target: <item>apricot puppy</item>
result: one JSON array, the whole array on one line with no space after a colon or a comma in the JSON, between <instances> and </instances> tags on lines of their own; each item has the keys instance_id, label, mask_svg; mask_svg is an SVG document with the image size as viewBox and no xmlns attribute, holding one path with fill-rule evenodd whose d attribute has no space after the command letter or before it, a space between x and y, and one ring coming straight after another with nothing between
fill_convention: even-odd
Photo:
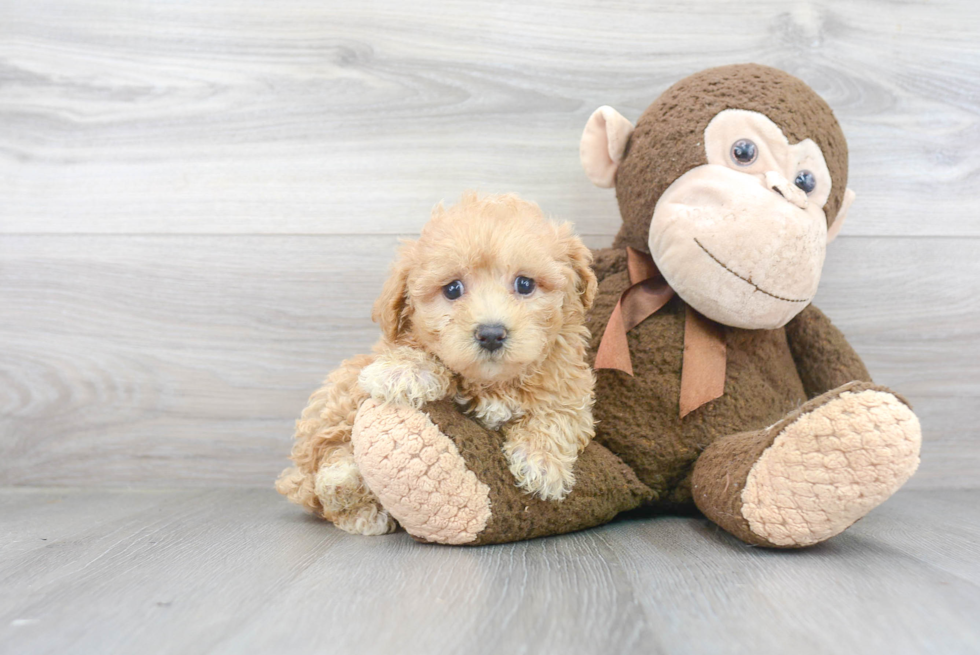
<instances>
[{"instance_id":1,"label":"apricot puppy","mask_svg":"<svg viewBox=\"0 0 980 655\"><path fill-rule=\"evenodd\" d=\"M280 492L347 531L362 534L383 534L396 525L364 483L355 464L350 439L352 423L361 403L368 398L416 407L450 396L474 419L505 435L505 449L517 486L546 500L562 500L574 486L573 468L578 455L594 435L592 412L594 376L585 359L588 333L583 321L598 289L589 251L567 225L546 220L537 206L510 195L480 197L470 192L453 208L437 206L417 241L405 242L372 314L383 330L374 355L361 355L345 362L312 397L298 424L292 458L297 466L284 471L276 485Z\"/></svg>"}]
</instances>

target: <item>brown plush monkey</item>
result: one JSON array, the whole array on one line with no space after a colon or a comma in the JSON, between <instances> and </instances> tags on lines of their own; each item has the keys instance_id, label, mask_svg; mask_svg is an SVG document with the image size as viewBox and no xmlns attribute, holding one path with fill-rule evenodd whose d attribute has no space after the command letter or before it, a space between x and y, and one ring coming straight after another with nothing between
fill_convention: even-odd
<instances>
[{"instance_id":1,"label":"brown plush monkey","mask_svg":"<svg viewBox=\"0 0 980 655\"><path fill-rule=\"evenodd\" d=\"M813 545L841 532L901 487L917 468L921 435L917 419L903 398L872 382L863 364L838 330L810 302L816 292L827 244L838 233L853 195L847 188L847 143L829 107L804 82L777 70L751 64L705 70L672 86L644 112L635 126L607 106L592 115L580 143L583 166L593 183L615 187L624 224L611 248L595 253L600 291L588 318L597 373L596 404L597 436L578 459L575 490L560 504L532 499L514 486L501 450L501 437L464 418L449 402L426 407L427 412L365 404L354 429L355 457L375 461L378 433L403 433L402 445L383 455L403 463L397 480L364 474L384 505L410 497L435 510L402 523L410 533L446 543L496 543L576 530L608 521L620 511L647 506L668 510L697 506L706 516L745 542L777 548Z\"/></svg>"}]
</instances>

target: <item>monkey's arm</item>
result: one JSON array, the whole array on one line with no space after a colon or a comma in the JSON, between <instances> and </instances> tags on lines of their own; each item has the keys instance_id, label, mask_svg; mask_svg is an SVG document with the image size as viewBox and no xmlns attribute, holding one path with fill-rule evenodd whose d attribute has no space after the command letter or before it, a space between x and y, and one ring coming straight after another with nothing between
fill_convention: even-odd
<instances>
[{"instance_id":1,"label":"monkey's arm","mask_svg":"<svg viewBox=\"0 0 980 655\"><path fill-rule=\"evenodd\" d=\"M855 380L871 382L871 377L860 358L847 341L844 336L819 309L810 305L785 326L789 346L808 399L812 398Z\"/></svg>"},{"instance_id":2,"label":"monkey's arm","mask_svg":"<svg viewBox=\"0 0 980 655\"><path fill-rule=\"evenodd\" d=\"M592 267L597 279L600 283L607 277L613 274L625 271L627 270L627 258L625 249L619 248L604 248L592 251L593 257L593 262Z\"/></svg>"}]
</instances>

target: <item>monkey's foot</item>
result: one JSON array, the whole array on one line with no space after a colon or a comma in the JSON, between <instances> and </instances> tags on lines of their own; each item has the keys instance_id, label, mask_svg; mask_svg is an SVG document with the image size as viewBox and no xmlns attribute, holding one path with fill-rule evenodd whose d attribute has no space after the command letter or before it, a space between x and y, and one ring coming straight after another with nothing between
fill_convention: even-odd
<instances>
[{"instance_id":1,"label":"monkey's foot","mask_svg":"<svg viewBox=\"0 0 980 655\"><path fill-rule=\"evenodd\" d=\"M472 543L486 526L490 518L489 488L478 480L473 472L468 470L454 443L441 432L426 414L410 407L380 404L374 400L368 400L362 405L355 422L353 439L354 455L361 473L382 504L412 536L422 540L450 544Z\"/></svg>"},{"instance_id":2,"label":"monkey's foot","mask_svg":"<svg viewBox=\"0 0 980 655\"><path fill-rule=\"evenodd\" d=\"M475 545L507 542L573 531L605 523L619 512L635 508L654 495L620 459L598 444L590 443L575 462L575 474L578 481L571 493L561 502L540 500L518 488L508 466L503 436L462 415L451 400L428 404L420 411L406 406L387 405L368 400L361 407L351 432L356 463L368 485L384 506L405 530L419 541Z\"/></svg>"},{"instance_id":3,"label":"monkey's foot","mask_svg":"<svg viewBox=\"0 0 980 655\"><path fill-rule=\"evenodd\" d=\"M918 466L921 435L918 419L904 401L886 389L867 383L853 383L818 397L767 430L724 438L709 447L698 461L694 477L694 499L707 516L732 533L750 543L779 547L801 547L816 544L840 533L892 495L909 479Z\"/></svg>"}]
</instances>

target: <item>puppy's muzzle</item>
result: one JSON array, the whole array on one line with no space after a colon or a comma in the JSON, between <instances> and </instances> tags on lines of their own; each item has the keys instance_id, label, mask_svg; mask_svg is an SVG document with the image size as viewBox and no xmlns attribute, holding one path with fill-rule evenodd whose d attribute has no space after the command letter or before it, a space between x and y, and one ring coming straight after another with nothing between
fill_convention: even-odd
<instances>
[{"instance_id":1,"label":"puppy's muzzle","mask_svg":"<svg viewBox=\"0 0 980 655\"><path fill-rule=\"evenodd\" d=\"M491 325L479 325L474 334L475 339L481 348L489 352L494 352L502 347L507 338L507 331L502 324L493 324Z\"/></svg>"}]
</instances>

